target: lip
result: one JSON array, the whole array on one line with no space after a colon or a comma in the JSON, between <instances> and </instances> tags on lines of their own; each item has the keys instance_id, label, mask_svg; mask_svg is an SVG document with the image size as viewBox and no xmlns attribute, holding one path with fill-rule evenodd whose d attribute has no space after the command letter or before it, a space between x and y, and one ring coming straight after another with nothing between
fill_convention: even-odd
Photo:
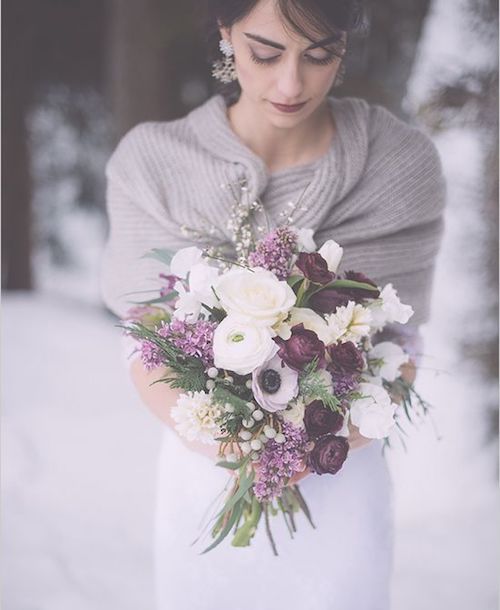
<instances>
[{"instance_id":1,"label":"lip","mask_svg":"<svg viewBox=\"0 0 500 610\"><path fill-rule=\"evenodd\" d=\"M307 102L305 102L298 104L292 105L280 104L272 102L271 103L275 108L281 112L288 113L293 113L297 112L304 107Z\"/></svg>"}]
</instances>

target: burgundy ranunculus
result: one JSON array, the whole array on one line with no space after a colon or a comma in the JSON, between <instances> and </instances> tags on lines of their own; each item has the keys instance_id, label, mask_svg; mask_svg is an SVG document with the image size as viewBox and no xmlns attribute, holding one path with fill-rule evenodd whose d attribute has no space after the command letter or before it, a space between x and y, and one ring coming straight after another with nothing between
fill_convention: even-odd
<instances>
[{"instance_id":1,"label":"burgundy ranunculus","mask_svg":"<svg viewBox=\"0 0 500 610\"><path fill-rule=\"evenodd\" d=\"M316 357L318 357L318 368L324 368L326 364L325 353L325 345L318 337L314 331L304 328L304 323L299 323L291 328L291 337L286 340L276 336L274 340L279 346L278 356L291 368L299 372Z\"/></svg>"},{"instance_id":2,"label":"burgundy ranunculus","mask_svg":"<svg viewBox=\"0 0 500 610\"><path fill-rule=\"evenodd\" d=\"M335 273L328 270L327 261L317 252L308 253L304 252L300 252L295 264L302 272L306 278L315 283L322 284L327 284L335 279Z\"/></svg>"},{"instance_id":3,"label":"burgundy ranunculus","mask_svg":"<svg viewBox=\"0 0 500 610\"><path fill-rule=\"evenodd\" d=\"M361 351L350 341L343 343L332 344L327 347L327 351L331 359L331 363L329 363L327 368L333 373L338 374L346 374L361 373L364 368L364 362Z\"/></svg>"},{"instance_id":4,"label":"burgundy ranunculus","mask_svg":"<svg viewBox=\"0 0 500 610\"><path fill-rule=\"evenodd\" d=\"M308 301L308 306L316 312L319 313L334 313L338 307L347 305L349 298L348 296L335 289L330 288L326 288L313 294Z\"/></svg>"},{"instance_id":5,"label":"burgundy ranunculus","mask_svg":"<svg viewBox=\"0 0 500 610\"><path fill-rule=\"evenodd\" d=\"M366 298L373 299L380 297L380 292L378 289L373 291L371 290L360 288L338 288L337 290L350 299L359 302ZM367 284L371 285L375 288L377 288L376 283L360 272L348 271L344 275L345 279Z\"/></svg>"},{"instance_id":6,"label":"burgundy ranunculus","mask_svg":"<svg viewBox=\"0 0 500 610\"><path fill-rule=\"evenodd\" d=\"M307 460L307 464L310 469L317 474L321 475L326 473L333 474L337 473L340 469L345 461L349 450L349 444L347 439L343 437L331 435L325 435L316 440L314 448L308 455Z\"/></svg>"},{"instance_id":7,"label":"burgundy ranunculus","mask_svg":"<svg viewBox=\"0 0 500 610\"><path fill-rule=\"evenodd\" d=\"M315 400L305 407L304 423L307 433L310 439L315 439L326 434L335 434L342 428L344 420L344 416L338 412L325 407L321 400Z\"/></svg>"}]
</instances>

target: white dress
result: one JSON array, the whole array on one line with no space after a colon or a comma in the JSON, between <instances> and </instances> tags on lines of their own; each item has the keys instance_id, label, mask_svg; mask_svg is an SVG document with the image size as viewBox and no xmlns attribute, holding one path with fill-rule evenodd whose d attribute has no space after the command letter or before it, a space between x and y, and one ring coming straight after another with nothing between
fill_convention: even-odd
<instances>
[{"instance_id":1,"label":"white dress","mask_svg":"<svg viewBox=\"0 0 500 610\"><path fill-rule=\"evenodd\" d=\"M172 430L166 427L159 456L155 534L155 569L157 610L216 610L228 608L236 610L388 610L393 545L391 483L379 440L350 453L341 470L335 475L308 475L299 485L311 511L316 530L312 528L301 513L297 518L297 533L292 541L281 514L271 518L271 525L279 556L273 555L262 521L250 547L236 548L231 546L229 536L218 546L204 555L200 554L209 543L209 537L193 545L206 510L231 477L206 457L189 450Z\"/></svg>"}]
</instances>

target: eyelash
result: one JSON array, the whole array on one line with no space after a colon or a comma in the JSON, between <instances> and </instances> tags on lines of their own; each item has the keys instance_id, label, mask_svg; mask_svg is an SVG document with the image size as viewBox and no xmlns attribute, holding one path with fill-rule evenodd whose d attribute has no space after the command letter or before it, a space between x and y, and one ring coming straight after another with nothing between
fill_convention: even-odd
<instances>
[{"instance_id":1,"label":"eyelash","mask_svg":"<svg viewBox=\"0 0 500 610\"><path fill-rule=\"evenodd\" d=\"M275 56L268 58L260 58L251 51L251 60L260 65L269 65L275 63L279 59L280 55ZM335 55L331 54L324 58L320 59L314 58L310 56L305 56L309 62L315 65L327 65L333 62L335 58Z\"/></svg>"}]
</instances>

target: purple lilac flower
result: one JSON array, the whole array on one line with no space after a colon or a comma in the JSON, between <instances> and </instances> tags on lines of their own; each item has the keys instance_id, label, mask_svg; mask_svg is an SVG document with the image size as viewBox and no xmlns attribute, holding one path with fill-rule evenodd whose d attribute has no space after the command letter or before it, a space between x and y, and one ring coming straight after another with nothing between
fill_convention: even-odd
<instances>
[{"instance_id":1,"label":"purple lilac flower","mask_svg":"<svg viewBox=\"0 0 500 610\"><path fill-rule=\"evenodd\" d=\"M269 440L266 444L260 458L258 467L259 471L259 478L252 488L259 502L270 501L280 496L287 480L296 472L302 471L304 466L304 459L307 453L308 438L305 430L298 428L287 422L283 422L282 431L285 437L285 442L280 444L273 439Z\"/></svg>"},{"instance_id":2,"label":"purple lilac flower","mask_svg":"<svg viewBox=\"0 0 500 610\"><path fill-rule=\"evenodd\" d=\"M289 274L290 263L297 246L297 234L288 227L279 227L267 235L262 239L258 241L254 252L250 253L248 259L249 265L262 267L272 272L281 280L285 280Z\"/></svg>"},{"instance_id":3,"label":"purple lilac flower","mask_svg":"<svg viewBox=\"0 0 500 610\"><path fill-rule=\"evenodd\" d=\"M215 322L200 320L193 322L188 322L174 318L171 322L165 324L157 331L161 337L169 339L173 345L180 349L187 355L200 358L206 366L213 366L213 337L214 331L217 325Z\"/></svg>"},{"instance_id":4,"label":"purple lilac flower","mask_svg":"<svg viewBox=\"0 0 500 610\"><path fill-rule=\"evenodd\" d=\"M358 374L338 374L332 373L333 391L336 397L342 397L348 394L354 390L360 383L360 379Z\"/></svg>"},{"instance_id":5,"label":"purple lilac flower","mask_svg":"<svg viewBox=\"0 0 500 610\"><path fill-rule=\"evenodd\" d=\"M141 358L144 366L148 371L158 367L163 364L160 353L158 349L154 343L148 340L141 340Z\"/></svg>"}]
</instances>

